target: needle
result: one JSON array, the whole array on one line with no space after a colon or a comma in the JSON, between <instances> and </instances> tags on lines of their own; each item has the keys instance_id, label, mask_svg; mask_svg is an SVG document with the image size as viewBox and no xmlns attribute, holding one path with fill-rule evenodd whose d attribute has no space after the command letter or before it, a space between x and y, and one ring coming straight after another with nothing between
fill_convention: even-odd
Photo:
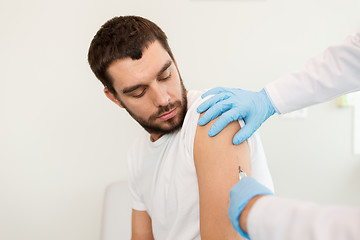
<instances>
[{"instance_id":1,"label":"needle","mask_svg":"<svg viewBox=\"0 0 360 240\"><path fill-rule=\"evenodd\" d=\"M240 180L245 177L247 176L245 172L242 170L241 166L239 166L239 180Z\"/></svg>"}]
</instances>

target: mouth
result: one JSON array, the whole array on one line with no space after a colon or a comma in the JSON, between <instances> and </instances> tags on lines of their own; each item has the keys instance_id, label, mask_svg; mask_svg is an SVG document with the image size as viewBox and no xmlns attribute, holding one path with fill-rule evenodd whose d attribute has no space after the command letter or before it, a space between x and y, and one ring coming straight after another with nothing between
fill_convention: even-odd
<instances>
[{"instance_id":1,"label":"mouth","mask_svg":"<svg viewBox=\"0 0 360 240\"><path fill-rule=\"evenodd\" d=\"M174 109L170 111L165 113L158 117L159 119L163 120L167 120L175 116L177 112L177 108L174 108Z\"/></svg>"}]
</instances>

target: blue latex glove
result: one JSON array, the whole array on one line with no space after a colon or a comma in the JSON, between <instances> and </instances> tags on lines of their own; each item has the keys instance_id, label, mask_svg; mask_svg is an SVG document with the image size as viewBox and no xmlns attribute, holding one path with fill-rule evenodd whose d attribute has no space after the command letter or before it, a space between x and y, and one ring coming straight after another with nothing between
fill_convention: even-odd
<instances>
[{"instance_id":1,"label":"blue latex glove","mask_svg":"<svg viewBox=\"0 0 360 240\"><path fill-rule=\"evenodd\" d=\"M237 145L249 138L261 125L266 120L276 112L264 89L259 92L255 92L232 88L233 89L218 87L208 91L202 95L203 99L207 96L216 94L216 95L207 100L196 109L200 113L206 111L204 115L198 121L199 125L204 125L221 115L210 129L208 134L211 137L217 134L231 122L240 119L244 119L246 125L237 133L236 133L233 139L233 143Z\"/></svg>"},{"instance_id":2,"label":"blue latex glove","mask_svg":"<svg viewBox=\"0 0 360 240\"><path fill-rule=\"evenodd\" d=\"M230 191L230 203L228 213L231 222L235 230L243 237L250 239L248 235L240 228L239 223L239 217L242 212L249 201L254 197L258 195L274 195L273 192L253 178L251 177L245 177L238 182Z\"/></svg>"}]
</instances>

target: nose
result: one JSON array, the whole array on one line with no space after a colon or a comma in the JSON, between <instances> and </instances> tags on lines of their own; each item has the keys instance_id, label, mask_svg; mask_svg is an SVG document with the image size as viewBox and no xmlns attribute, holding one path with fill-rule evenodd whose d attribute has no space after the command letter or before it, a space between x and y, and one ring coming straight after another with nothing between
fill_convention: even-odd
<instances>
[{"instance_id":1,"label":"nose","mask_svg":"<svg viewBox=\"0 0 360 240\"><path fill-rule=\"evenodd\" d=\"M153 101L154 105L158 107L162 106L166 106L169 104L170 98L170 97L167 91L167 87L162 85L158 83L155 83L154 87L153 85Z\"/></svg>"}]
</instances>

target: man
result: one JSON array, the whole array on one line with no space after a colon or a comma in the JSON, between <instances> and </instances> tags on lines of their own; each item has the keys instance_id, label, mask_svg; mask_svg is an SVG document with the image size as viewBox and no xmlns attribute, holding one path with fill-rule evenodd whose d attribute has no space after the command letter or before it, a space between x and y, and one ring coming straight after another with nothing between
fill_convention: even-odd
<instances>
[{"instance_id":1,"label":"man","mask_svg":"<svg viewBox=\"0 0 360 240\"><path fill-rule=\"evenodd\" d=\"M138 138L128 154L130 192L133 199L132 222L132 239L225 239L239 239L240 237L232 227L227 215L230 188L238 181L239 166L272 190L272 183L259 137L255 136L237 146L233 146L229 137L240 129L239 122L231 123L215 140L207 136L208 126L201 127L196 124L200 116L195 109L202 101L200 91L186 91L178 69L177 64L168 44L166 35L157 25L146 19L134 16L114 17L103 25L92 41L88 56L89 63L96 76L105 86L104 91L107 97L120 107L125 109L146 131ZM225 157L229 160L226 164L221 160Z\"/></svg>"},{"instance_id":2,"label":"man","mask_svg":"<svg viewBox=\"0 0 360 240\"><path fill-rule=\"evenodd\" d=\"M356 35L348 37L344 43L327 48L323 53L309 60L304 69L298 72L292 73L269 84L259 92L254 92L237 89L216 88L209 91L202 96L217 94L198 107L199 112L207 111L198 122L202 125L222 114L210 129L209 135L213 136L220 132L227 124L243 117L247 124L233 137L233 143L238 144L244 141L258 129L262 123L276 112L281 114L326 101L350 92L360 91L360 30ZM345 239L350 240L360 239L360 208L354 208L343 206L322 206L312 203L274 197L268 189L251 177L247 177L238 182L231 190L230 197L229 217L235 229L244 237L255 240L265 239L288 240L320 240L324 239L331 240Z\"/></svg>"}]
</instances>

